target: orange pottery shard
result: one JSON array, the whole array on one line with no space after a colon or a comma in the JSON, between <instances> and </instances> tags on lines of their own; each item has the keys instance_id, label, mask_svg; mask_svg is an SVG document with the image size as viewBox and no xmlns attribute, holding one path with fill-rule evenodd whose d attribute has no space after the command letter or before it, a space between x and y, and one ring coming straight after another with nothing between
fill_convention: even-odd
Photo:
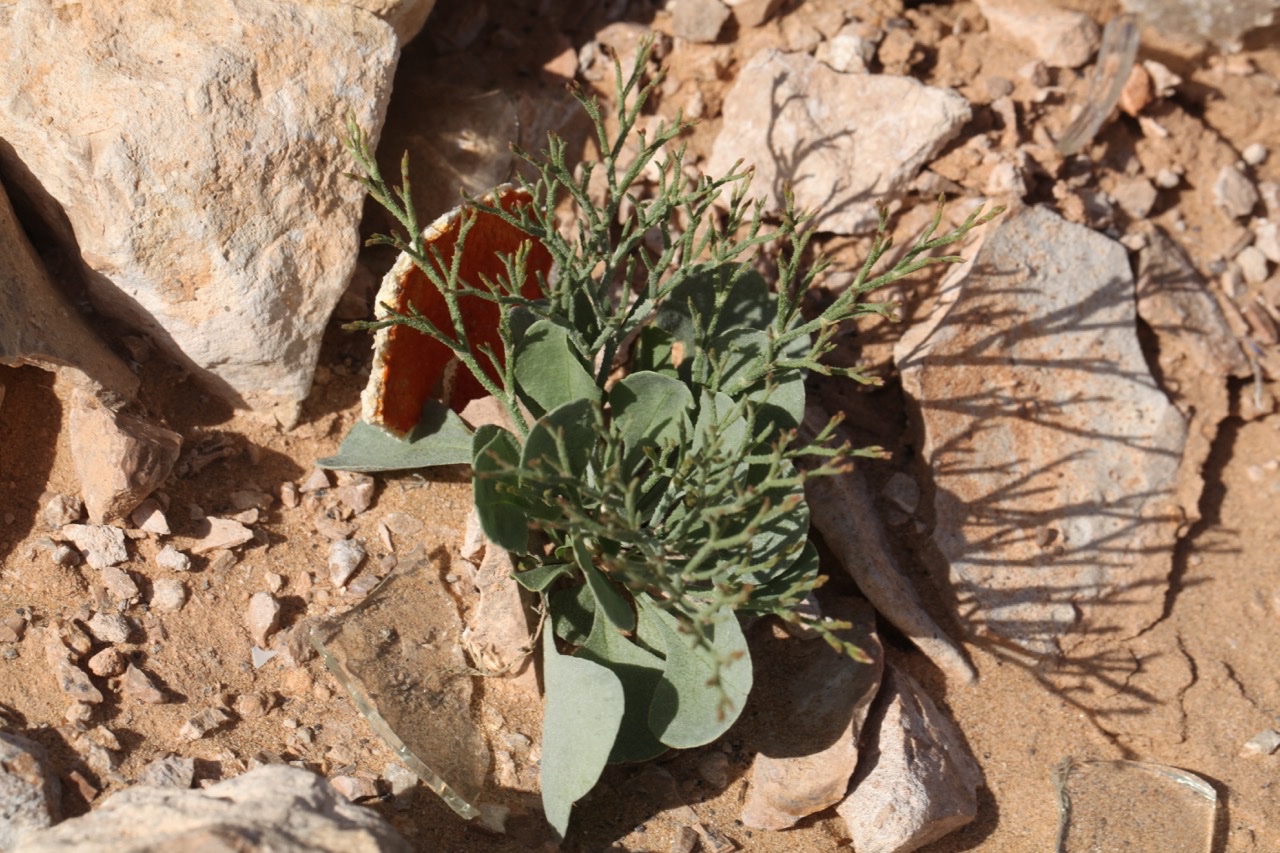
<instances>
[{"instance_id":1,"label":"orange pottery shard","mask_svg":"<svg viewBox=\"0 0 1280 853\"><path fill-rule=\"evenodd\" d=\"M417 426L424 405L432 396L442 400L456 412L487 394L479 380L455 358L449 347L406 325L393 325L376 332L373 369L362 399L363 419L401 437ZM552 258L542 243L494 215L479 211L466 239L459 279L475 288L485 289L484 280L495 282L507 275L502 256L514 254L524 242L532 242L520 295L533 300L542 296L538 275L549 276ZM455 334L444 297L407 254L402 254L381 284L377 299L379 319L387 316L385 305L404 315L415 309L448 336ZM499 333L500 308L495 302L473 295L458 299L465 332L482 370L499 385L503 354ZM442 277L453 262L463 214L468 205L461 205L437 219L423 231L425 246L439 251ZM509 211L532 202L529 192L511 185L501 185L479 201ZM490 348L500 362L496 366L481 350Z\"/></svg>"}]
</instances>

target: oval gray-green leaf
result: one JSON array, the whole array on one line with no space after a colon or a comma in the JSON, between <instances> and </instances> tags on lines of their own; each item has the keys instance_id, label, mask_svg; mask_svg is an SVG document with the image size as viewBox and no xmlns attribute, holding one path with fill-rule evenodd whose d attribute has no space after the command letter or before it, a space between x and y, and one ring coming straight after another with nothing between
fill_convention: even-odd
<instances>
[{"instance_id":1,"label":"oval gray-green leaf","mask_svg":"<svg viewBox=\"0 0 1280 853\"><path fill-rule=\"evenodd\" d=\"M514 370L516 379L522 391L545 411L551 411L566 403L579 399L599 400L602 392L574 352L568 333L564 328L543 318L527 328L515 350Z\"/></svg>"},{"instance_id":2,"label":"oval gray-green leaf","mask_svg":"<svg viewBox=\"0 0 1280 853\"><path fill-rule=\"evenodd\" d=\"M669 748L654 735L649 726L649 710L656 687L662 677L664 666L662 658L641 647L618 631L608 619L601 618L597 612L590 635L575 656L596 661L612 670L619 679L624 691L625 709L618 735L609 758L609 763L621 763L647 761L665 752ZM639 631L646 632L653 617L641 611L639 615ZM661 634L660 626L651 632Z\"/></svg>"},{"instance_id":3,"label":"oval gray-green leaf","mask_svg":"<svg viewBox=\"0 0 1280 853\"><path fill-rule=\"evenodd\" d=\"M515 436L498 426L485 424L477 430L473 438L473 496L478 519L485 534L496 544L514 553L524 553L527 547L529 518L526 505L511 491L517 483L517 475L513 469L519 462L520 450Z\"/></svg>"},{"instance_id":4,"label":"oval gray-green leaf","mask_svg":"<svg viewBox=\"0 0 1280 853\"><path fill-rule=\"evenodd\" d=\"M635 616L630 605L604 574L595 565L580 536L574 536L573 541L574 552L579 569L583 572L588 586L597 605L597 620L600 613L604 614L608 621L620 630L629 632L635 629Z\"/></svg>"},{"instance_id":5,"label":"oval gray-green leaf","mask_svg":"<svg viewBox=\"0 0 1280 853\"><path fill-rule=\"evenodd\" d=\"M540 784L544 809L548 821L562 839L567 831L573 803L593 788L608 760L619 731L625 708L624 689L617 676L606 667L584 658L564 656L556 651L552 631L543 631L545 694Z\"/></svg>"},{"instance_id":6,"label":"oval gray-green leaf","mask_svg":"<svg viewBox=\"0 0 1280 853\"><path fill-rule=\"evenodd\" d=\"M596 442L592 408L594 401L587 399L575 399L549 412L537 421L531 429L525 443L520 467L530 471L538 464L552 463L550 470L559 470L562 464L557 449L556 438L557 434L563 435L568 470L563 472L581 476L585 469Z\"/></svg>"},{"instance_id":7,"label":"oval gray-green leaf","mask_svg":"<svg viewBox=\"0 0 1280 853\"><path fill-rule=\"evenodd\" d=\"M621 380L611 389L609 399L614 426L622 436L627 452L627 470L633 470L643 459L643 447L648 446L659 448L666 442L680 442L691 433L690 411L693 405L693 396L685 383L671 376L646 371L631 374Z\"/></svg>"},{"instance_id":8,"label":"oval gray-green leaf","mask_svg":"<svg viewBox=\"0 0 1280 853\"><path fill-rule=\"evenodd\" d=\"M676 618L642 597L637 598L638 605L647 610L660 622L665 641L666 657L663 675L656 688L649 712L649 727L664 744L676 748L696 747L713 741L727 730L741 713L752 685L752 666L745 638L733 612L727 609L722 610L717 621L705 628L711 640L709 649L695 646L691 635L682 631Z\"/></svg>"},{"instance_id":9,"label":"oval gray-green leaf","mask_svg":"<svg viewBox=\"0 0 1280 853\"><path fill-rule=\"evenodd\" d=\"M381 429L362 420L357 420L344 439L336 455L318 460L316 464L323 468L367 473L422 468L455 464L469 464L472 460L472 432L459 416L442 403L432 400L425 405L418 425L402 440Z\"/></svg>"}]
</instances>

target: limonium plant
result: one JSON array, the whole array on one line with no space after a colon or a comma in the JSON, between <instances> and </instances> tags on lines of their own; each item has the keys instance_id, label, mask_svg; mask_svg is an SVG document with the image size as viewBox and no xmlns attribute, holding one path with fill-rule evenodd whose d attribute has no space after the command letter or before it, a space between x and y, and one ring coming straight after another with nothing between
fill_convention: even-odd
<instances>
[{"instance_id":1,"label":"limonium plant","mask_svg":"<svg viewBox=\"0 0 1280 853\"><path fill-rule=\"evenodd\" d=\"M955 229L937 236L943 211L889 269L875 271L890 246L887 209L881 206L878 233L852 283L815 317L802 314L802 297L827 264L805 262L812 213L797 210L790 195L773 226L761 202L749 199L751 171L736 167L725 176L688 178L679 138L690 126L678 117L647 134L637 126L662 74L646 75L652 42L643 42L630 72L615 64L616 99L610 121L596 98L574 91L594 126L600 161L569 163L567 142L552 135L539 155L515 149L536 177L520 181L522 204L470 199L461 213L456 246L448 257L422 236L411 198L406 159L398 188L387 184L359 127L350 126L350 146L366 189L404 227L404 233L373 238L400 250L443 298L443 311L382 305L378 320L357 324L368 330L405 327L439 343L505 411L507 425L470 427L442 405L428 406L414 435L400 439L358 422L328 467L378 471L467 461L472 466L475 513L489 539L515 556L515 580L537 595L544 619L530 646L540 656L545 694L540 783L546 816L558 834L566 832L573 802L591 790L607 763L645 761L673 748L696 747L718 738L736 721L752 688L752 664L739 616L768 615L809 628L855 659L862 653L840 638L842 626L800 606L822 580L803 491L805 479L839 473L860 450L834 444L834 422L815 436L800 438L807 374L839 375L864 384L877 381L856 368L836 368L824 362L842 325L865 313L889 314L888 305L863 301L867 293L933 264L958 262L959 256L933 254L1000 212L977 210ZM499 258L498 274L469 281L462 256L486 248L467 243L471 228L486 215L519 233L519 248ZM466 301L487 304L497 326L468 325ZM530 255L543 251L552 263L534 270ZM756 267L776 270L772 286Z\"/></svg>"}]
</instances>

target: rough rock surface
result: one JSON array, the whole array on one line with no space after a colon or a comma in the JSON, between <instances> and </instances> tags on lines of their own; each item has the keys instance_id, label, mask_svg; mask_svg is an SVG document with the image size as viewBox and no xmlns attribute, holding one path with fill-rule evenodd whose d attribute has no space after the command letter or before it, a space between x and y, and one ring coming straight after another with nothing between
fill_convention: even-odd
<instances>
[{"instance_id":1,"label":"rough rock surface","mask_svg":"<svg viewBox=\"0 0 1280 853\"><path fill-rule=\"evenodd\" d=\"M1089 62L1100 43L1099 27L1087 14L1058 8L1048 3L1029 0L978 0L978 5L992 30L998 37L1024 46L1047 65L1054 67L1078 68Z\"/></svg>"},{"instance_id":2,"label":"rough rock surface","mask_svg":"<svg viewBox=\"0 0 1280 853\"><path fill-rule=\"evenodd\" d=\"M271 411L290 424L309 388L323 328L354 267L362 189L341 174L351 167L340 140L347 113L376 134L385 110L398 49L397 34L387 22L349 4L242 0L215 14L201 5L102 3L56 6L35 0L9 4L0 33L0 75L6 95L0 102L0 137L6 141L4 161L49 224L66 223L87 267L91 299L100 311L129 322L234 403ZM306 44L308 50L281 50L287 44Z\"/></svg>"},{"instance_id":3,"label":"rough rock surface","mask_svg":"<svg viewBox=\"0 0 1280 853\"><path fill-rule=\"evenodd\" d=\"M924 429L923 458L934 475L935 548L949 568L960 615L974 632L995 634L1035 651L1054 654L1086 639L1136 635L1161 616L1174 541L1187 516L1177 500L1178 471L1187 433L1186 421L1150 375L1136 335L1135 288L1124 248L1102 235L1032 207L996 223L971 263L948 278L935 314L905 334L894 352L906 389Z\"/></svg>"},{"instance_id":4,"label":"rough rock surface","mask_svg":"<svg viewBox=\"0 0 1280 853\"><path fill-rule=\"evenodd\" d=\"M831 648L824 639L781 639L773 635L754 638L752 657L761 683L772 685L766 695L754 696L747 713L764 705L771 706L761 714L768 720L803 720L803 725L774 728L750 741L758 751L753 762L750 786L741 818L746 827L781 831L795 825L802 818L843 800L859 756L858 742L884 669L882 648L875 632L875 611L863 600L847 599L836 609L824 610L825 615L852 622L855 627L843 637L867 653L870 663L860 663Z\"/></svg>"},{"instance_id":5,"label":"rough rock surface","mask_svg":"<svg viewBox=\"0 0 1280 853\"><path fill-rule=\"evenodd\" d=\"M87 394L81 393L74 396L69 421L70 443L85 505L91 521L100 524L125 518L166 479L178 458L182 442L181 435L138 418L110 411Z\"/></svg>"},{"instance_id":6,"label":"rough rock surface","mask_svg":"<svg viewBox=\"0 0 1280 853\"><path fill-rule=\"evenodd\" d=\"M876 708L867 724L867 730L876 733L855 776L851 794L837 807L858 853L905 853L919 848L972 821L977 814L977 790L983 783L982 773L955 723L938 709L919 684L905 674L888 667Z\"/></svg>"},{"instance_id":7,"label":"rough rock surface","mask_svg":"<svg viewBox=\"0 0 1280 853\"><path fill-rule=\"evenodd\" d=\"M1252 377L1249 362L1229 326L1213 290L1166 233L1153 227L1147 237L1148 244L1139 254L1137 286L1137 312L1157 336L1161 384L1174 403L1190 421L1179 481L1179 501L1192 523L1200 518L1198 502L1203 488L1202 467L1207 460L1220 423L1230 414L1231 404L1227 379Z\"/></svg>"},{"instance_id":8,"label":"rough rock surface","mask_svg":"<svg viewBox=\"0 0 1280 853\"><path fill-rule=\"evenodd\" d=\"M26 834L48 827L56 819L60 785L56 777L45 772L46 757L44 748L31 740L15 734L0 732L0 850L9 850Z\"/></svg>"},{"instance_id":9,"label":"rough rock surface","mask_svg":"<svg viewBox=\"0 0 1280 853\"><path fill-rule=\"evenodd\" d=\"M967 101L955 92L926 86L911 78L885 75L841 74L806 54L766 49L755 55L743 68L724 99L724 131L717 137L706 172L716 175L724 174L740 159L756 169L751 192L765 198L768 209L781 209L783 186L791 185L799 208L821 208L813 227L820 231L848 234L870 231L876 223L875 200L900 190L960 129L972 114Z\"/></svg>"},{"instance_id":10,"label":"rough rock surface","mask_svg":"<svg viewBox=\"0 0 1280 853\"><path fill-rule=\"evenodd\" d=\"M86 559L90 566L100 569L126 561L128 557L128 552L125 544L126 538L123 530L115 526L94 524L69 524L63 526L61 530L62 536L74 543L76 547L85 552Z\"/></svg>"},{"instance_id":11,"label":"rough rock surface","mask_svg":"<svg viewBox=\"0 0 1280 853\"><path fill-rule=\"evenodd\" d=\"M50 370L65 370L82 387L122 400L131 399L138 387L138 378L96 336L55 285L18 222L4 187L0 185L0 292L5 296L0 302L0 364L12 366L31 364Z\"/></svg>"},{"instance_id":12,"label":"rough rock surface","mask_svg":"<svg viewBox=\"0 0 1280 853\"><path fill-rule=\"evenodd\" d=\"M181 790L171 787L132 787L114 795L90 813L26 837L12 853L57 853L90 849L102 853L139 853L146 850L271 850L280 853L407 853L412 849L389 824L372 811L347 802L325 780L307 771L281 765L269 765L201 790Z\"/></svg>"}]
</instances>

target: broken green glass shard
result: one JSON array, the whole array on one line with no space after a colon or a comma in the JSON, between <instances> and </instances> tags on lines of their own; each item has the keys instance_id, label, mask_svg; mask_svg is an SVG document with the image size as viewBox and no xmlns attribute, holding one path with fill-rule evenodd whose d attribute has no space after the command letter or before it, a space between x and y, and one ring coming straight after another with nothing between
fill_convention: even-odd
<instances>
[{"instance_id":1,"label":"broken green glass shard","mask_svg":"<svg viewBox=\"0 0 1280 853\"><path fill-rule=\"evenodd\" d=\"M1059 824L1058 853L1089 853L1106 850L1181 851L1185 853L1211 853L1219 798L1214 788L1201 777L1175 767L1135 761L1083 761L1067 758L1054 770L1054 780L1059 796Z\"/></svg>"}]
</instances>

